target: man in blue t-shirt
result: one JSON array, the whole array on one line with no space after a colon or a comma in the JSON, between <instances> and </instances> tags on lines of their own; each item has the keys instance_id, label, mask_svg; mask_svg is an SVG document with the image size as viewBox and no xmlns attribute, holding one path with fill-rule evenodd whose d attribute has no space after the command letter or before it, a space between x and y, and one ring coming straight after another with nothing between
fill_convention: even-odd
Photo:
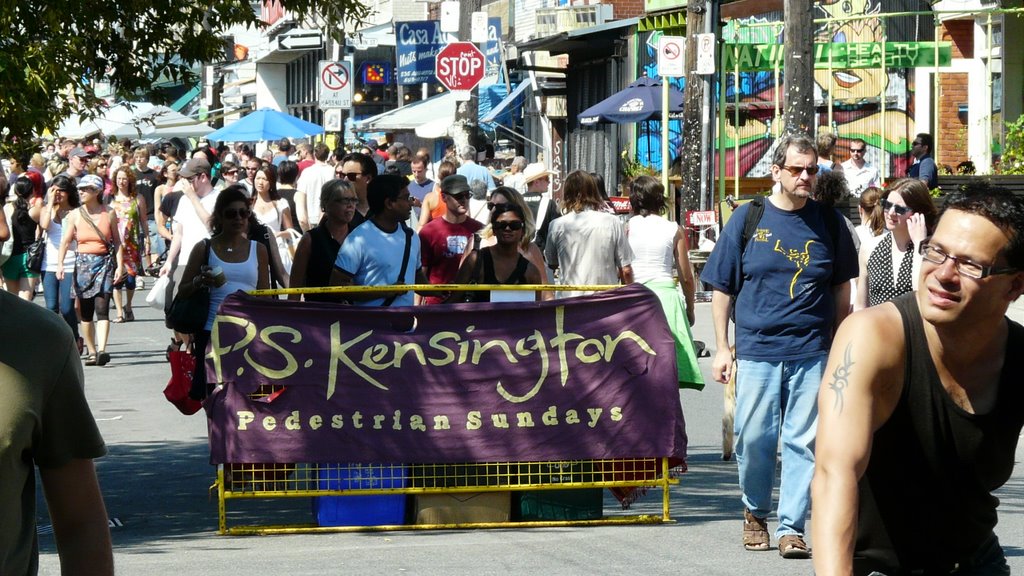
<instances>
[{"instance_id":1,"label":"man in blue t-shirt","mask_svg":"<svg viewBox=\"0 0 1024 576\"><path fill-rule=\"evenodd\" d=\"M403 224L409 218L412 206L406 177L396 175L375 176L367 185L367 196L371 217L348 234L339 250L331 277L331 286L381 286L401 284L427 283L418 266L421 260L419 237ZM413 294L408 291L395 292L379 291L346 294L345 298L359 305L370 306L413 306Z\"/></svg>"},{"instance_id":2,"label":"man in blue t-shirt","mask_svg":"<svg viewBox=\"0 0 1024 576\"><path fill-rule=\"evenodd\" d=\"M834 330L849 312L850 280L858 276L858 261L850 234L838 213L810 199L818 169L815 143L807 135L795 134L781 138L773 154L771 172L777 185L772 195L764 199L764 212L744 249L742 240L749 203L735 211L704 268L702 280L714 287L712 305L717 347L712 369L714 379L724 384L732 377L733 360L728 333L730 310L735 295L736 347L736 450L744 511L743 545L749 550L768 550L770 541L766 520L772 508L772 493L778 445L782 443L782 469L776 534L780 554L786 558L808 558L811 554L803 537L806 518L810 507L809 489L814 469L814 443L817 420L817 395Z\"/></svg>"}]
</instances>

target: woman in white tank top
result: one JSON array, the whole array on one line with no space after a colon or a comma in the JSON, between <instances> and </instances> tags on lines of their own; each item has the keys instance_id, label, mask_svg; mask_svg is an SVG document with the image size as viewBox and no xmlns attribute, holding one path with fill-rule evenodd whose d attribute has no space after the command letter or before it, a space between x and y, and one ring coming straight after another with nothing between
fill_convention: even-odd
<instances>
[{"instance_id":1,"label":"woman in white tank top","mask_svg":"<svg viewBox=\"0 0 1024 576\"><path fill-rule=\"evenodd\" d=\"M193 354L196 359L197 368L193 373L192 397L198 399L205 397L208 392L204 369L198 369L203 363L212 325L221 304L228 295L238 290L265 289L269 287L269 258L266 248L260 243L248 240L245 234L248 230L250 211L248 200L241 185L232 185L219 194L211 218L213 234L210 240L197 243L190 254L176 297L187 298L197 290L210 289L210 305L206 326L193 337ZM214 273L216 268L223 270L223 276Z\"/></svg>"}]
</instances>

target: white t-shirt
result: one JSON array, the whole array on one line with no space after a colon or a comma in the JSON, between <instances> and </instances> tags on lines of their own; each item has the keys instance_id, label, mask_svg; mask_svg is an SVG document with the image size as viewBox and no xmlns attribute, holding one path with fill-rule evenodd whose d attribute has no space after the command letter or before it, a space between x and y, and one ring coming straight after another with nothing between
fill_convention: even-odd
<instances>
[{"instance_id":1,"label":"white t-shirt","mask_svg":"<svg viewBox=\"0 0 1024 576\"><path fill-rule=\"evenodd\" d=\"M175 223L180 224L182 231L180 251L178 257L178 265L183 266L187 265L189 257L194 246L202 240L210 237L210 233L204 222L200 221L191 202L188 197L183 196L180 200L176 211L173 217ZM219 192L212 191L204 197L200 199L200 203L209 214L213 214L216 201Z\"/></svg>"},{"instance_id":2,"label":"white t-shirt","mask_svg":"<svg viewBox=\"0 0 1024 576\"><path fill-rule=\"evenodd\" d=\"M557 266L561 272L561 285L611 285L619 283L619 269L633 263L633 253L628 243L623 226L617 217L607 213L588 209L577 213L571 212L551 221L545 248L545 259L550 266ZM561 297L582 295L590 292L569 291L560 293Z\"/></svg>"},{"instance_id":3,"label":"white t-shirt","mask_svg":"<svg viewBox=\"0 0 1024 576\"><path fill-rule=\"evenodd\" d=\"M405 229L400 225L395 232L387 233L381 230L373 221L369 220L356 227L345 239L338 253L335 263L335 267L351 275L356 285L366 286L396 285L404 255L406 238ZM421 261L420 240L414 232L411 236L410 256L405 271L404 284L415 284L416 272ZM413 306L413 292L407 292L393 301L392 306ZM384 303L384 298L355 303L364 306L378 306Z\"/></svg>"},{"instance_id":4,"label":"white t-shirt","mask_svg":"<svg viewBox=\"0 0 1024 576\"><path fill-rule=\"evenodd\" d=\"M853 160L848 160L842 163L843 172L847 182L848 188L851 194L856 197L860 197L867 188L873 186L879 186L880 181L878 169L866 161L864 166L859 168L853 164Z\"/></svg>"},{"instance_id":5,"label":"white t-shirt","mask_svg":"<svg viewBox=\"0 0 1024 576\"><path fill-rule=\"evenodd\" d=\"M321 190L324 184L335 178L334 167L326 163L318 161L301 172L296 185L297 190L305 194L305 205L310 226L315 226L320 220L322 216L320 198Z\"/></svg>"}]
</instances>

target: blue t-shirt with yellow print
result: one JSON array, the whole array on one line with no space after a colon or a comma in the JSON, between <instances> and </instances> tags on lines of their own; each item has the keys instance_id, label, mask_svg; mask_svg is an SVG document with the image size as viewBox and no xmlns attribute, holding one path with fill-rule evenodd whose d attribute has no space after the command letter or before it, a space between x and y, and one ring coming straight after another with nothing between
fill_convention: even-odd
<instances>
[{"instance_id":1,"label":"blue t-shirt with yellow print","mask_svg":"<svg viewBox=\"0 0 1024 576\"><path fill-rule=\"evenodd\" d=\"M831 342L835 308L831 288L858 276L858 261L851 235L838 213L828 214L823 206L811 200L800 210L784 211L765 198L763 215L753 236L749 239L744 255L739 252L748 204L738 208L727 224L701 275L701 280L726 293L738 294L735 305L736 337L736 358L761 361L797 360L828 352ZM832 248L833 241L824 218L837 218L838 249Z\"/></svg>"}]
</instances>

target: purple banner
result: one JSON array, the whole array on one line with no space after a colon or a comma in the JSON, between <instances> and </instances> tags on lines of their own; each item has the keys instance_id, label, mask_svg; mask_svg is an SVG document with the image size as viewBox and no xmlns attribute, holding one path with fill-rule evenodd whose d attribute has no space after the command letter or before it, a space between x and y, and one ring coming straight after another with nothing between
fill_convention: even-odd
<instances>
[{"instance_id":1,"label":"purple banner","mask_svg":"<svg viewBox=\"0 0 1024 576\"><path fill-rule=\"evenodd\" d=\"M315 303L297 303L237 294L227 297L213 326L206 364L209 381L226 383L207 402L212 462L410 462L527 461L645 457L685 458L686 440L678 390L674 342L656 295L638 284L595 295L543 303L479 304L401 308L367 308ZM267 384L284 389L268 397L254 399L249 396Z\"/></svg>"}]
</instances>

